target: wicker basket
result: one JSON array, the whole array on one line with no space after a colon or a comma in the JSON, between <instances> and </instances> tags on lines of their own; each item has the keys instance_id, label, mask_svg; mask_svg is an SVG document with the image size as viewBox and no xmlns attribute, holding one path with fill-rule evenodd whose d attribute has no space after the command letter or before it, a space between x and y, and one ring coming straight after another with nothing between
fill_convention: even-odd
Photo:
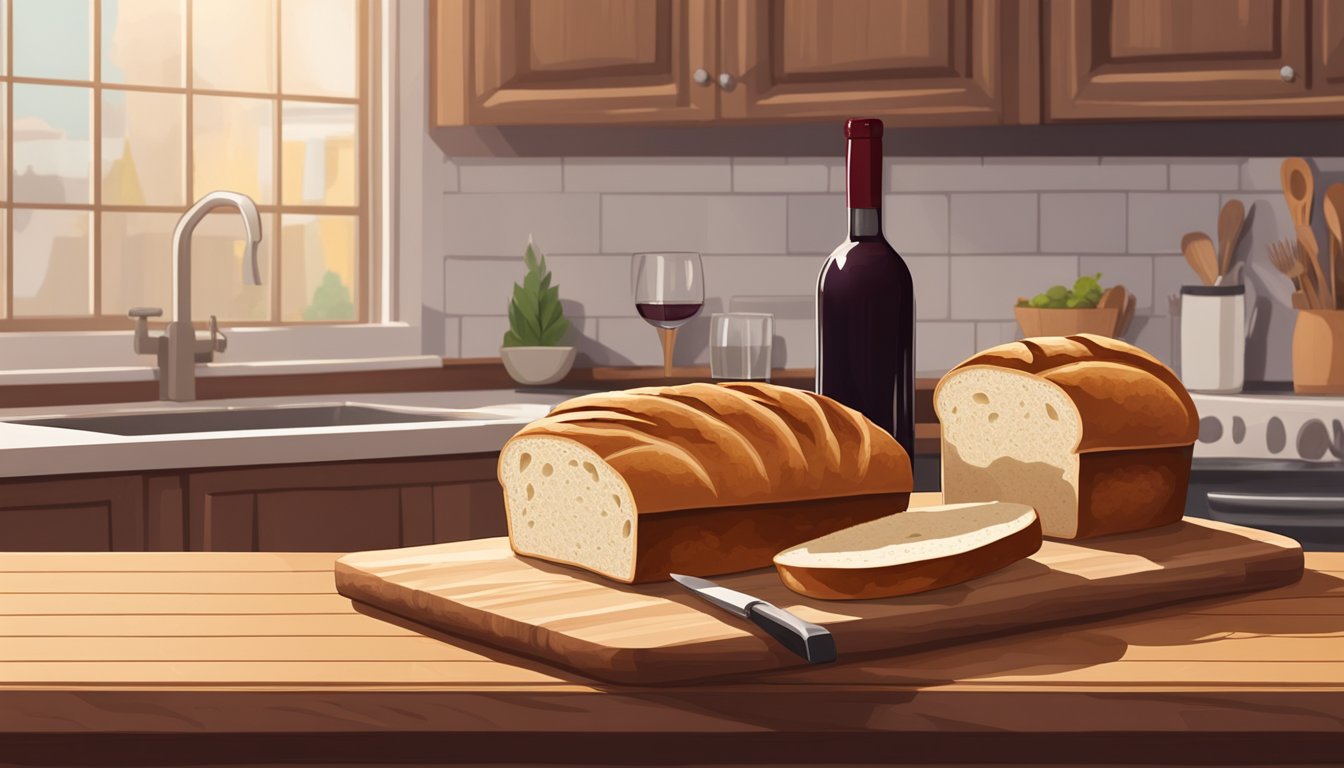
<instances>
[{"instance_id":1,"label":"wicker basket","mask_svg":"<svg viewBox=\"0 0 1344 768\"><path fill-rule=\"evenodd\" d=\"M1064 336L1080 333L1090 333L1115 338L1120 312L1120 308L1044 308L1015 306L1013 311L1025 337L1046 336Z\"/></svg>"}]
</instances>

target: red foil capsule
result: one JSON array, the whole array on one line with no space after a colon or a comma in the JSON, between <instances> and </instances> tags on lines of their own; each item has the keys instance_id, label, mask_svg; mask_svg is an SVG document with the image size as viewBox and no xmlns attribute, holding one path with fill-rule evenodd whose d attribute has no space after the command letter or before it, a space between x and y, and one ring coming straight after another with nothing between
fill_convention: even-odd
<instances>
[{"instance_id":1,"label":"red foil capsule","mask_svg":"<svg viewBox=\"0 0 1344 768\"><path fill-rule=\"evenodd\" d=\"M882 152L883 123L880 119L848 119L845 129L847 144L847 208L881 208Z\"/></svg>"}]
</instances>

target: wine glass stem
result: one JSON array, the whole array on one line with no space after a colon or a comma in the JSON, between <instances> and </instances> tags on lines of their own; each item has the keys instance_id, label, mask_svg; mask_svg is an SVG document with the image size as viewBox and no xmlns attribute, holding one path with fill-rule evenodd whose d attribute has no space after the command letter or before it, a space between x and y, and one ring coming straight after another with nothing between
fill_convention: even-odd
<instances>
[{"instance_id":1,"label":"wine glass stem","mask_svg":"<svg viewBox=\"0 0 1344 768\"><path fill-rule=\"evenodd\" d=\"M663 351L664 376L670 378L673 366L673 356L677 332L678 328L657 328Z\"/></svg>"}]
</instances>

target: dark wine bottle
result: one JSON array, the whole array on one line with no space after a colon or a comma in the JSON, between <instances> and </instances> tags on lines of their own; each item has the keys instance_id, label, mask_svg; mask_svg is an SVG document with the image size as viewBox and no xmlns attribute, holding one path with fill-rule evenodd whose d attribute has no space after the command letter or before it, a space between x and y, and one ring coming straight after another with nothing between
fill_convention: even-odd
<instances>
[{"instance_id":1,"label":"dark wine bottle","mask_svg":"<svg viewBox=\"0 0 1344 768\"><path fill-rule=\"evenodd\" d=\"M857 410L892 434L910 456L914 455L914 420L915 300L912 276L905 262L884 237L881 224L883 123L875 119L851 119L846 123L849 237L832 252L819 273L817 293L817 334L816 391Z\"/></svg>"}]
</instances>

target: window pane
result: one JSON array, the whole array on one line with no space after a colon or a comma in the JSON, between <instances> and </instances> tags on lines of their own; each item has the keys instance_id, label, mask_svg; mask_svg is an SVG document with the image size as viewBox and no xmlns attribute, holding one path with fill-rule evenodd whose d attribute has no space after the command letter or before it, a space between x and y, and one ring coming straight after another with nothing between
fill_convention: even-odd
<instances>
[{"instance_id":1,"label":"window pane","mask_svg":"<svg viewBox=\"0 0 1344 768\"><path fill-rule=\"evenodd\" d=\"M7 257L7 239L6 235L7 219L4 211L0 211L0 317L8 317L7 297L8 291L6 290L7 270L3 268Z\"/></svg>"},{"instance_id":2,"label":"window pane","mask_svg":"<svg viewBox=\"0 0 1344 768\"><path fill-rule=\"evenodd\" d=\"M14 220L13 287L15 316L78 316L92 314L92 263L90 245L90 213L83 211L15 209L13 213Z\"/></svg>"},{"instance_id":3,"label":"window pane","mask_svg":"<svg viewBox=\"0 0 1344 768\"><path fill-rule=\"evenodd\" d=\"M352 105L337 105L300 102L284 102L282 128L284 204L316 204L354 206L356 202L357 147L355 138L356 108Z\"/></svg>"},{"instance_id":4,"label":"window pane","mask_svg":"<svg viewBox=\"0 0 1344 768\"><path fill-rule=\"evenodd\" d=\"M281 218L283 226L281 296L282 321L354 321L358 319L356 303L361 287L358 280L357 220L352 216L328 216L286 215Z\"/></svg>"},{"instance_id":5,"label":"window pane","mask_svg":"<svg viewBox=\"0 0 1344 768\"><path fill-rule=\"evenodd\" d=\"M258 246L258 257L263 286L248 286L243 279L243 265L245 232L242 221L236 210L223 209L207 216L196 229L192 246L193 315L196 321L206 320L212 313L221 321L264 321L270 319L271 273L271 256L275 219L273 215L262 214L263 239Z\"/></svg>"},{"instance_id":6,"label":"window pane","mask_svg":"<svg viewBox=\"0 0 1344 768\"><path fill-rule=\"evenodd\" d=\"M13 0L14 75L18 76L84 80L91 80L91 0Z\"/></svg>"},{"instance_id":7,"label":"window pane","mask_svg":"<svg viewBox=\"0 0 1344 768\"><path fill-rule=\"evenodd\" d=\"M92 164L90 134L91 88L15 84L13 100L14 119L13 124L14 199L20 201L59 203L63 202L90 203L90 168Z\"/></svg>"},{"instance_id":8,"label":"window pane","mask_svg":"<svg viewBox=\"0 0 1344 768\"><path fill-rule=\"evenodd\" d=\"M289 94L353 97L357 96L356 85L357 41L356 0L283 0L281 5L282 59L282 92Z\"/></svg>"},{"instance_id":9,"label":"window pane","mask_svg":"<svg viewBox=\"0 0 1344 768\"><path fill-rule=\"evenodd\" d=\"M0 200L5 200L8 193L8 185L6 181L8 177L7 158L8 154L6 150L8 138L9 121L5 112L8 101L6 97L7 83L0 83ZM3 14L3 6L0 4L0 14ZM1 266L4 260L0 260Z\"/></svg>"},{"instance_id":10,"label":"window pane","mask_svg":"<svg viewBox=\"0 0 1344 768\"><path fill-rule=\"evenodd\" d=\"M101 241L101 281L102 299L101 310L104 315L124 316L131 307L164 307L166 319L172 312L172 281L171 240L178 215L169 213L107 213L102 214Z\"/></svg>"},{"instance_id":11,"label":"window pane","mask_svg":"<svg viewBox=\"0 0 1344 768\"><path fill-rule=\"evenodd\" d=\"M193 161L194 182L193 200L212 190L222 189L236 191L250 196L257 204L271 204L274 200L274 103L268 100L230 97L195 96L193 122L194 128Z\"/></svg>"},{"instance_id":12,"label":"window pane","mask_svg":"<svg viewBox=\"0 0 1344 768\"><path fill-rule=\"evenodd\" d=\"M183 46L185 35L184 0L103 0L100 14L102 51L100 77L103 82L182 87L184 83Z\"/></svg>"},{"instance_id":13,"label":"window pane","mask_svg":"<svg viewBox=\"0 0 1344 768\"><path fill-rule=\"evenodd\" d=\"M185 96L178 94L105 90L102 94L102 194L104 203L126 205L184 205L184 148Z\"/></svg>"},{"instance_id":14,"label":"window pane","mask_svg":"<svg viewBox=\"0 0 1344 768\"><path fill-rule=\"evenodd\" d=\"M262 92L275 92L275 0L192 0L193 87L199 89Z\"/></svg>"},{"instance_id":15,"label":"window pane","mask_svg":"<svg viewBox=\"0 0 1344 768\"><path fill-rule=\"evenodd\" d=\"M5 74L8 60L7 50L8 40L8 32L7 27L9 15L7 11L7 0L0 0L0 74Z\"/></svg>"}]
</instances>

